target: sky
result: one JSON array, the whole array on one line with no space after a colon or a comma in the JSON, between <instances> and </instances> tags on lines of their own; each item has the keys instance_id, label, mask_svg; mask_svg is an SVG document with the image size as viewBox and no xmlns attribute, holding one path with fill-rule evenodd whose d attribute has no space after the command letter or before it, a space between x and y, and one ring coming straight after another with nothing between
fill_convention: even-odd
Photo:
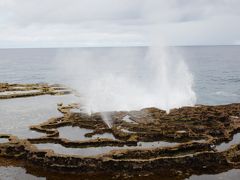
<instances>
[{"instance_id":1,"label":"sky","mask_svg":"<svg viewBox=\"0 0 240 180\"><path fill-rule=\"evenodd\" d=\"M0 0L0 48L51 47L56 47L121 46L141 46L150 45L152 37L159 38L159 42L164 38L164 44L172 46L205 45L240 45L240 0Z\"/></svg>"}]
</instances>

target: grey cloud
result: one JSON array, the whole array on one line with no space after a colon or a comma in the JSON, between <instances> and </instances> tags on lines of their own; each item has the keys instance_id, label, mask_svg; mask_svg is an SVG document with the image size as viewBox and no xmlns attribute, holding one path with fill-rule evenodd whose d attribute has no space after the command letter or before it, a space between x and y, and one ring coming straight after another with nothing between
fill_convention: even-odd
<instances>
[{"instance_id":1,"label":"grey cloud","mask_svg":"<svg viewBox=\"0 0 240 180\"><path fill-rule=\"evenodd\" d=\"M147 42L147 34L150 26L154 24L159 25L163 36L165 36L167 40L171 45L177 44L198 43L203 41L207 44L212 43L216 43L233 42L234 37L239 40L238 34L239 28L237 25L231 31L232 36L226 36L227 30L223 28L218 29L213 39L195 36L189 36L194 28L194 33L200 34L208 32L214 33L209 27L222 27L232 19L237 22L240 21L240 1L238 0L136 0L0 0L0 46L4 48L7 44L20 46L24 44L27 46L37 46L40 44L44 46L51 44L74 45L94 44L98 45L113 44L121 44L125 45L132 44L143 44Z\"/></svg>"},{"instance_id":2,"label":"grey cloud","mask_svg":"<svg viewBox=\"0 0 240 180\"><path fill-rule=\"evenodd\" d=\"M14 0L9 0L13 3L7 3L0 6L1 10L4 9L8 11L12 15L6 17L6 20L10 20L19 23L27 24L36 23L78 23L82 21L97 20L103 20L134 19L138 18L138 10L140 9L139 5L138 0L120 0L122 1L116 0L57 0L21 0L22 1Z\"/></svg>"},{"instance_id":3,"label":"grey cloud","mask_svg":"<svg viewBox=\"0 0 240 180\"><path fill-rule=\"evenodd\" d=\"M161 0L50 0L2 0L0 7L2 18L4 17L6 21L12 21L18 24L47 23L79 23L85 21L116 21L131 20L133 21L141 19L147 20L168 21L180 21L197 20L207 16L211 16L220 13L238 13L239 1L235 0L193 0L195 1L187 0L167 0L169 1Z\"/></svg>"}]
</instances>

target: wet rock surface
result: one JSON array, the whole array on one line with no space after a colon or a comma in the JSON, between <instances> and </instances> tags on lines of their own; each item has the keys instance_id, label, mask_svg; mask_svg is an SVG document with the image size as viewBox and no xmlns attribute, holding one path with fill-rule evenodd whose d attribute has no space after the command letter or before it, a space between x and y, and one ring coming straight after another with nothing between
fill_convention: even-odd
<instances>
[{"instance_id":1,"label":"wet rock surface","mask_svg":"<svg viewBox=\"0 0 240 180\"><path fill-rule=\"evenodd\" d=\"M46 95L46 94L51 95L57 95L70 94L71 92L71 90L62 85L58 84L51 85L45 84L16 84L0 83L0 99L7 99L25 97L29 97L33 96Z\"/></svg>"},{"instance_id":2,"label":"wet rock surface","mask_svg":"<svg viewBox=\"0 0 240 180\"><path fill-rule=\"evenodd\" d=\"M184 107L177 109L173 109L168 113L165 111L152 107L135 111L107 112L112 115L110 116L111 128L102 118L101 113L94 113L90 115L82 112L80 104L64 104L60 102L56 107L62 115L59 117L53 117L40 124L30 126L29 129L33 131L40 132L41 137L30 137L23 139L11 134L0 134L0 156L4 157L17 159L34 165L40 168L60 172L82 173L85 174L96 172L103 173L113 173L115 178L127 178L142 174L142 177L149 176L153 174L166 174L166 169L169 177L173 176L182 179L188 177L192 174L219 173L232 169L236 169L240 167L240 143L233 138L236 134L240 132L240 104L233 104L214 106L206 106ZM0 99L12 99L21 97L47 95L62 95L74 92L73 91L61 85L34 84L26 84L28 85L0 83ZM65 151L56 151L55 147L61 147ZM225 142L224 149L219 150L219 147ZM73 134L78 128L81 133ZM69 153L73 150L78 153ZM226 147L227 142L231 144ZM97 153L86 153L94 151ZM24 91L24 93L19 93L19 91ZM7 93L16 91L16 93Z\"/></svg>"}]
</instances>

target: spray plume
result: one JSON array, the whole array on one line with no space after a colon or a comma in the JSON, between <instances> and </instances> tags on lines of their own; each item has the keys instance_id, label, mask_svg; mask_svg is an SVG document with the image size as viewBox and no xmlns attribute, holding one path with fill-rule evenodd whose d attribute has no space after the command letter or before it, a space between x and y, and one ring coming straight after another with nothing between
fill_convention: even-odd
<instances>
[{"instance_id":1,"label":"spray plume","mask_svg":"<svg viewBox=\"0 0 240 180\"><path fill-rule=\"evenodd\" d=\"M135 110L147 107L155 107L166 110L173 108L195 104L196 98L193 88L193 78L183 58L174 51L169 50L161 37L160 31L162 18L158 18L158 10L153 0L143 6L143 19L153 25L149 25L147 31L150 47L128 48L83 48L79 50L62 50L58 55L57 60L62 59L61 63L63 68L64 74L70 77L69 85L78 90L81 95L80 102L84 107L85 111L89 113L94 112L103 112L105 119L109 119L109 112L123 110ZM155 9L154 12L150 10Z\"/></svg>"},{"instance_id":2,"label":"spray plume","mask_svg":"<svg viewBox=\"0 0 240 180\"><path fill-rule=\"evenodd\" d=\"M87 113L121 110L132 110L147 107L156 107L167 110L177 107L188 105L194 105L196 99L194 91L192 89L193 81L192 76L187 67L183 59L175 54L168 54L166 47L158 46L155 45L149 48L105 48L93 49L89 48L78 50L67 50L59 53L59 58L61 58L65 76L69 76L69 85L78 90L81 95L80 101Z\"/></svg>"}]
</instances>

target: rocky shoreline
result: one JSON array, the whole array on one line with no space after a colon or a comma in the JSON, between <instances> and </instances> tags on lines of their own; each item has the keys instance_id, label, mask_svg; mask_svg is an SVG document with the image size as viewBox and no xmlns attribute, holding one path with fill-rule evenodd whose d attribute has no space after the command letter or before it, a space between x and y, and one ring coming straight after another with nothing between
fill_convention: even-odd
<instances>
[{"instance_id":1,"label":"rocky shoreline","mask_svg":"<svg viewBox=\"0 0 240 180\"><path fill-rule=\"evenodd\" d=\"M214 106L209 106L201 105L193 107L184 107L177 109L173 109L168 113L165 111L155 108L147 108L137 111L133 111L109 112L111 117L111 129L102 118L101 113L96 113L89 115L81 111L81 106L75 103L64 105L60 101L56 108L61 112L62 117L53 117L40 124L29 127L31 130L43 133L43 137L22 139L10 134L0 134L0 156L6 158L11 158L34 164L41 168L59 172L70 172L75 174L96 172L103 173L137 173L146 172L151 174L155 171L161 174L160 172L175 176L181 179L188 177L192 174L215 173L223 172L231 169L240 168L240 143L235 144L222 150L217 149L222 143L231 141L236 133L240 133L240 104L233 104ZM35 84L12 84L2 83L0 86L0 100L46 95L62 95L72 93L73 91L61 85ZM91 131L84 134L84 140L72 140L61 136L59 128L64 128L64 127L84 129ZM56 152L54 149L38 148L38 144L51 145L57 145L67 151L64 154ZM104 148L108 146L108 151L99 153L92 155L84 155L80 153L85 149L91 150ZM79 149L79 154L68 154L68 149ZM109 134L115 138L101 137L99 136ZM157 145L162 142L166 143L166 146ZM146 144L152 143L150 146Z\"/></svg>"}]
</instances>

